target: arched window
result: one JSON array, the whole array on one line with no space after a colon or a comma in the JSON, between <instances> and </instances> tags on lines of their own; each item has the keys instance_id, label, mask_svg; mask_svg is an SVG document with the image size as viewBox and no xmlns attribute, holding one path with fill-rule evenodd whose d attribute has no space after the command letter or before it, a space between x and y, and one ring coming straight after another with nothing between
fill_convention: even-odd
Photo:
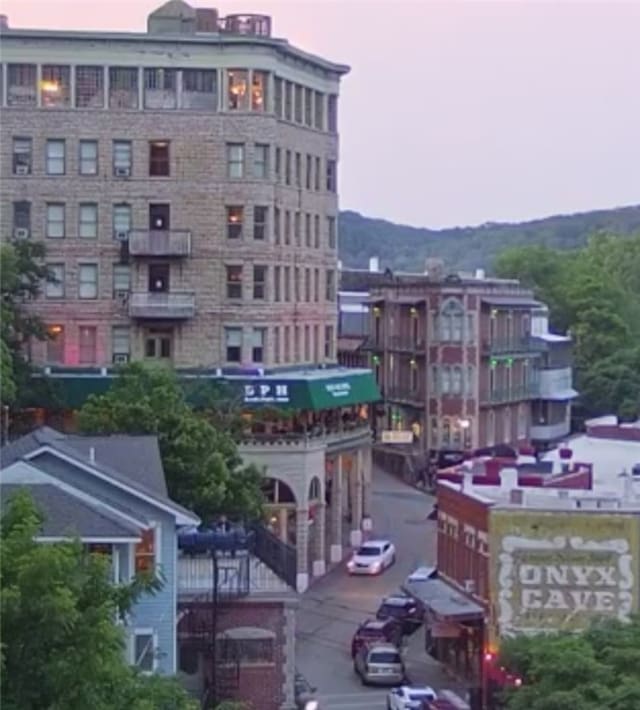
<instances>
[{"instance_id":1,"label":"arched window","mask_svg":"<svg viewBox=\"0 0 640 710\"><path fill-rule=\"evenodd\" d=\"M464 331L464 309L460 301L451 297L442 305L440 313L440 339L445 342L453 341L458 342L463 341Z\"/></svg>"},{"instance_id":2,"label":"arched window","mask_svg":"<svg viewBox=\"0 0 640 710\"><path fill-rule=\"evenodd\" d=\"M315 476L310 483L309 494L309 500L311 501L320 499L321 490L320 483L319 479Z\"/></svg>"}]
</instances>

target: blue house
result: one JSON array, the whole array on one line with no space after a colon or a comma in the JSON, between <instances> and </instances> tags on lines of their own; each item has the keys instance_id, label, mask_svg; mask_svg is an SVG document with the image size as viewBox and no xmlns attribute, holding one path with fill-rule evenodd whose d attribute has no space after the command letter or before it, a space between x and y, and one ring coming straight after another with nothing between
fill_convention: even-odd
<instances>
[{"instance_id":1,"label":"blue house","mask_svg":"<svg viewBox=\"0 0 640 710\"><path fill-rule=\"evenodd\" d=\"M0 452L0 495L5 506L18 489L27 489L42 512L44 520L39 540L45 543L79 538L91 551L104 553L110 557L114 582L128 582L137 572L154 571L163 579L163 587L157 594L143 596L132 610L125 624L128 660L143 671L174 675L177 669L177 615L178 601L177 526L200 524L199 517L169 499L156 437L119 435L103 436L66 435L47 427L42 427L6 446Z\"/></svg>"}]
</instances>

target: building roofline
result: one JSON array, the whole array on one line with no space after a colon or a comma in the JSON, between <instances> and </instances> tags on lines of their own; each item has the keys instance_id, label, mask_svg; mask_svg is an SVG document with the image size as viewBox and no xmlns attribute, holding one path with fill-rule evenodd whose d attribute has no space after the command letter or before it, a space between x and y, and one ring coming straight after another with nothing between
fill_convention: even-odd
<instances>
[{"instance_id":1,"label":"building roofline","mask_svg":"<svg viewBox=\"0 0 640 710\"><path fill-rule=\"evenodd\" d=\"M51 41L60 40L119 42L143 42L157 44L165 44L224 45L228 46L257 45L271 48L281 53L307 62L328 72L343 76L351 72L351 67L345 64L332 62L293 46L286 39L248 35L235 36L224 33L166 34L151 34L144 32L131 32L72 30L54 30L23 28L11 28L0 31L0 39L39 39Z\"/></svg>"}]
</instances>

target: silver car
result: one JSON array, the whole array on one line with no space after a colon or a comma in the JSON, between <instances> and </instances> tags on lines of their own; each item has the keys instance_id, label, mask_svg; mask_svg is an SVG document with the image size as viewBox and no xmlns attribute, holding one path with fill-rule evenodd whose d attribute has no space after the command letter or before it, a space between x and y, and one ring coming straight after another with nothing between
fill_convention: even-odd
<instances>
[{"instance_id":1,"label":"silver car","mask_svg":"<svg viewBox=\"0 0 640 710\"><path fill-rule=\"evenodd\" d=\"M359 650L354 659L354 670L360 677L363 685L400 685L406 681L406 672L404 663L399 650L395 645L386 643L376 643L365 645Z\"/></svg>"}]
</instances>

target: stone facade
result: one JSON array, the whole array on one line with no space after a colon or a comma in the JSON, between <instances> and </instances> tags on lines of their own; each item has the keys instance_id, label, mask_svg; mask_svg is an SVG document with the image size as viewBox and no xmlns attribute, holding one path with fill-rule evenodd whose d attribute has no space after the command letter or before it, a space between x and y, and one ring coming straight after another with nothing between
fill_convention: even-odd
<instances>
[{"instance_id":1,"label":"stone facade","mask_svg":"<svg viewBox=\"0 0 640 710\"><path fill-rule=\"evenodd\" d=\"M129 358L158 357L171 359L177 367L205 367L255 363L266 366L335 361L337 262L335 234L338 210L336 176L338 153L336 106L340 78L348 69L305 54L271 38L195 35L184 38L132 34L115 36L14 30L3 32L1 149L2 199L1 239L24 238L46 242L48 263L65 268L58 288L51 288L33 306L49 326L56 326L61 348L37 344L32 354L37 363L105 366ZM77 108L81 67L102 67L104 106L110 105L114 65L135 69L138 107L146 104L150 77L173 71L177 109ZM208 111L186 106L187 71L215 71L215 106ZM256 80L262 81L259 105L231 109L233 74L246 70L244 91L254 93ZM70 97L66 106L52 105L47 92L52 68L69 70ZM113 210L116 205L130 205L130 230L141 235L142 250L118 239ZM158 256L157 243L178 233L188 235L182 255ZM113 142L131 142L130 168L116 173ZM168 162L160 165L161 176L151 176L153 142L168 144ZM229 207L243 207L242 235L229 238ZM50 205L64 205L60 238L52 237ZM80 155L89 143L98 147L89 174L81 174ZM29 169L17 168L18 139L27 139L30 148ZM81 265L97 265L97 285L79 285ZM28 66L33 67L35 103L14 98L29 82ZM170 210L161 229L156 229L150 209ZM132 305L149 300L156 313L132 314ZM80 236L81 220L98 212L95 224L83 228L97 236ZM230 285L228 267L243 267L239 286ZM266 208L265 229L254 226L255 207ZM188 303L187 314L169 307L174 294ZM16 203L29 204L28 224L16 214ZM62 146L65 155L51 174L52 154ZM114 276L126 272L128 266L130 287ZM265 266L264 275L254 280L254 266ZM230 353L228 345L237 338L240 352ZM114 325L129 329L119 332L119 346L115 343ZM155 293L158 272L165 284ZM123 333L128 333L128 350L123 343Z\"/></svg>"}]
</instances>

